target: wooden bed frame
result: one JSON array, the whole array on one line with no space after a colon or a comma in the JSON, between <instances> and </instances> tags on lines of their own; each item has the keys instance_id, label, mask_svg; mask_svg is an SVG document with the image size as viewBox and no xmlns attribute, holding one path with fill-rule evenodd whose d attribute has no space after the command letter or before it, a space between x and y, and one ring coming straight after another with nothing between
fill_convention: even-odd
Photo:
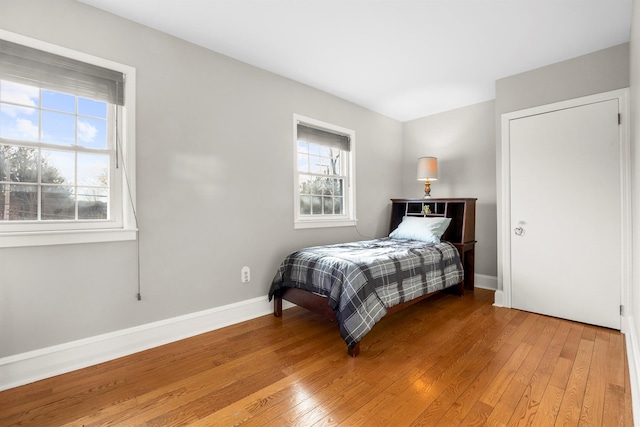
<instances>
[{"instance_id":1,"label":"wooden bed frame","mask_svg":"<svg viewBox=\"0 0 640 427\"><path fill-rule=\"evenodd\" d=\"M465 287L473 290L473 282L469 283L469 270L473 275L474 249L475 240L466 241L475 234L475 199L393 199L389 233L399 225L404 215L448 217L452 219L449 228L443 237L443 240L451 241L459 251L465 271L465 280L456 285L388 308L385 317L393 314L434 295L441 292L451 292L462 297ZM285 300L320 315L329 320L337 323L336 315L327 302L327 297L296 288L282 288L274 294L274 316L282 317L282 301ZM360 353L360 342L352 348L348 348L348 354L354 358ZM423 214L424 205L429 205L431 214ZM419 207L414 205L421 205L417 214L412 212Z\"/></svg>"}]
</instances>

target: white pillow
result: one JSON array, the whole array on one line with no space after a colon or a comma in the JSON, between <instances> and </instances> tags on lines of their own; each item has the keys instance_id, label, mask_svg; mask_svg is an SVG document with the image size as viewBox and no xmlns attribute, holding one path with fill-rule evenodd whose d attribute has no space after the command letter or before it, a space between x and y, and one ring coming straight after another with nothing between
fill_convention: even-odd
<instances>
[{"instance_id":1,"label":"white pillow","mask_svg":"<svg viewBox=\"0 0 640 427\"><path fill-rule=\"evenodd\" d=\"M389 237L399 239L417 240L424 241L428 243L439 243L442 236L451 222L451 218L433 217L410 217L404 216L402 222L395 230L390 233Z\"/></svg>"},{"instance_id":2,"label":"white pillow","mask_svg":"<svg viewBox=\"0 0 640 427\"><path fill-rule=\"evenodd\" d=\"M427 218L423 218L440 224L439 234L438 237L440 238L442 237L449 226L451 222L451 218L446 218L440 217L442 218L434 217L425 217Z\"/></svg>"},{"instance_id":3,"label":"white pillow","mask_svg":"<svg viewBox=\"0 0 640 427\"><path fill-rule=\"evenodd\" d=\"M438 224L439 226L436 233L440 239L447 229L451 222L451 218L439 217L417 217L405 216L402 221L414 222L420 224L434 224Z\"/></svg>"}]
</instances>

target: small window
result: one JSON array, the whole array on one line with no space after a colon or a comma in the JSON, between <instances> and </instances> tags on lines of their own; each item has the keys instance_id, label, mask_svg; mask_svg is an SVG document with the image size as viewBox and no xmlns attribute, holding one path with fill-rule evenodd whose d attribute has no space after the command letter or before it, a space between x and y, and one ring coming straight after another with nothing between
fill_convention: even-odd
<instances>
[{"instance_id":1,"label":"small window","mask_svg":"<svg viewBox=\"0 0 640 427\"><path fill-rule=\"evenodd\" d=\"M132 96L132 86L125 89L125 79L130 76L133 85L134 69L26 38L21 43L0 39L0 247L121 240L136 238L131 232L136 227L131 215L134 204L132 175L134 171L132 134L123 130L125 123L133 129L133 110L125 107L125 97ZM128 234L110 234L106 232L130 231ZM127 106L133 106L133 99L127 99Z\"/></svg>"},{"instance_id":2,"label":"small window","mask_svg":"<svg viewBox=\"0 0 640 427\"><path fill-rule=\"evenodd\" d=\"M295 228L303 228L326 227L355 225L355 187L354 176L355 132L350 130L294 114L294 139L295 181L294 190Z\"/></svg>"}]
</instances>

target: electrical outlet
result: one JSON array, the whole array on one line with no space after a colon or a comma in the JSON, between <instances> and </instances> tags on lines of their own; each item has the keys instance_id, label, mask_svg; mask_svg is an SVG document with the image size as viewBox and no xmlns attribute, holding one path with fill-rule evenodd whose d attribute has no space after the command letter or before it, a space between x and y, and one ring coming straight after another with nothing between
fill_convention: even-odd
<instances>
[{"instance_id":1,"label":"electrical outlet","mask_svg":"<svg viewBox=\"0 0 640 427\"><path fill-rule=\"evenodd\" d=\"M250 269L248 266L244 266L241 270L241 281L242 283L246 283L250 281Z\"/></svg>"}]
</instances>

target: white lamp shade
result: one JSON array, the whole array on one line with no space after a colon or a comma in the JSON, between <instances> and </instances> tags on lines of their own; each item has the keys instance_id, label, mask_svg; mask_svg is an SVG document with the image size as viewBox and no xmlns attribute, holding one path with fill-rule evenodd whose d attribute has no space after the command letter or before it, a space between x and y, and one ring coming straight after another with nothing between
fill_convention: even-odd
<instances>
[{"instance_id":1,"label":"white lamp shade","mask_svg":"<svg viewBox=\"0 0 640 427\"><path fill-rule=\"evenodd\" d=\"M418 159L417 174L417 180L422 181L435 181L438 177L438 173L437 158L433 157L422 157Z\"/></svg>"}]
</instances>

